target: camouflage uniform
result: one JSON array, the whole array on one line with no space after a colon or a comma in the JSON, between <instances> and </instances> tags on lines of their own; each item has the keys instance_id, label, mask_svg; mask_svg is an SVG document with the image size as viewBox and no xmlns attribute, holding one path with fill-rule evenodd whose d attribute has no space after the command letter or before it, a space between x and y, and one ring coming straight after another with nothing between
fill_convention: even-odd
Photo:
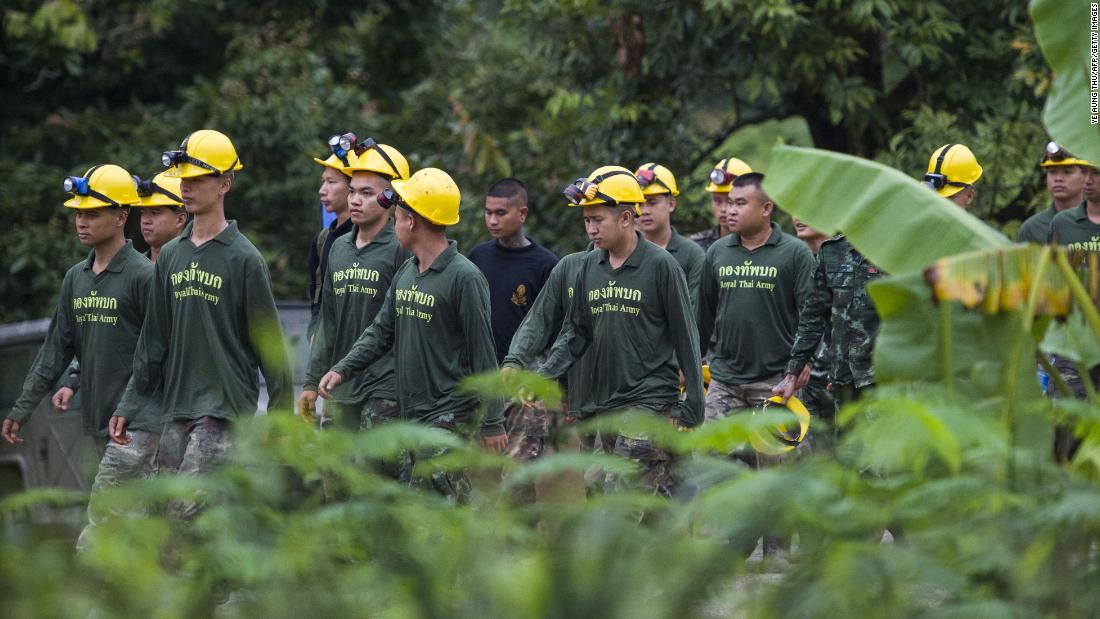
<instances>
[{"instance_id":1,"label":"camouflage uniform","mask_svg":"<svg viewBox=\"0 0 1100 619\"><path fill-rule=\"evenodd\" d=\"M129 442L124 445L111 441L106 443L92 488L88 511L88 523L81 532L76 544L77 551L85 550L93 528L107 518L120 511L102 503L100 492L105 489L118 486L124 482L152 477L156 472L156 462L158 442L159 438L157 434L138 430L127 431Z\"/></svg>"},{"instance_id":2,"label":"camouflage uniform","mask_svg":"<svg viewBox=\"0 0 1100 619\"><path fill-rule=\"evenodd\" d=\"M508 437L508 444L505 452L509 457L521 461L533 461L543 454L550 426L550 416L544 404L538 403L531 405L525 405L519 402L513 402L507 405L505 426Z\"/></svg>"},{"instance_id":3,"label":"camouflage uniform","mask_svg":"<svg viewBox=\"0 0 1100 619\"><path fill-rule=\"evenodd\" d=\"M832 354L831 374L838 405L874 384L872 357L874 341L879 329L880 319L866 289L867 283L885 275L853 247L842 234L823 242L818 254L818 262L814 274L815 289L802 309L797 336L793 345L787 373L797 376L814 355L828 330L830 334Z\"/></svg>"},{"instance_id":4,"label":"camouflage uniform","mask_svg":"<svg viewBox=\"0 0 1100 619\"><path fill-rule=\"evenodd\" d=\"M611 454L630 460L641 468L641 477L633 480L627 480L609 473L605 473L604 484L605 491L612 492L633 488L652 494L672 498L676 488L676 481L672 470L675 463L673 455L653 444L646 435L629 436L621 434L614 436L613 444L610 437L603 437L601 432L601 440L604 446L611 445ZM671 417L673 404L651 411L661 417Z\"/></svg>"},{"instance_id":5,"label":"camouflage uniform","mask_svg":"<svg viewBox=\"0 0 1100 619\"><path fill-rule=\"evenodd\" d=\"M172 420L166 424L159 443L158 464L162 473L166 473L193 476L207 475L229 461L232 443L229 420L208 416L204 416L197 419L186 419ZM169 515L181 520L190 521L201 511L201 498L195 496L195 500L174 502L168 507Z\"/></svg>"},{"instance_id":6,"label":"camouflage uniform","mask_svg":"<svg viewBox=\"0 0 1100 619\"><path fill-rule=\"evenodd\" d=\"M405 453L399 478L411 488L421 490L431 490L457 504L468 504L472 493L472 484L466 470L438 470L430 471L426 474L420 473L414 474L413 469L418 461L428 461L446 454L451 450L446 447L427 447ZM437 418L431 422L431 426L465 436L469 432L464 432L457 423L454 414L447 414Z\"/></svg>"}]
</instances>

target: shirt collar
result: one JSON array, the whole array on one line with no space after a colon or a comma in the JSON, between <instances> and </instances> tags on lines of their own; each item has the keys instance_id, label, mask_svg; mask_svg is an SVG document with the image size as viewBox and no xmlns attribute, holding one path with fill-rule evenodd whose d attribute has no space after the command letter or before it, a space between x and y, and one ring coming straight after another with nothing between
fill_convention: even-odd
<instances>
[{"instance_id":1,"label":"shirt collar","mask_svg":"<svg viewBox=\"0 0 1100 619\"><path fill-rule=\"evenodd\" d=\"M1079 206L1073 211L1074 213L1073 217L1077 221L1084 221L1089 219L1087 211L1087 200L1083 200Z\"/></svg>"},{"instance_id":2,"label":"shirt collar","mask_svg":"<svg viewBox=\"0 0 1100 619\"><path fill-rule=\"evenodd\" d=\"M377 244L388 244L395 239L394 223L390 219L368 244L364 248ZM357 242L357 237L359 229L358 225L353 225L349 231L341 237L343 241L358 249Z\"/></svg>"},{"instance_id":3,"label":"shirt collar","mask_svg":"<svg viewBox=\"0 0 1100 619\"><path fill-rule=\"evenodd\" d=\"M113 257L105 269L105 271L116 273L122 272L125 264L129 258L129 254L133 251L131 240L126 240L124 244ZM89 253L84 265L83 269L88 270L92 269L95 259L95 252L93 248Z\"/></svg>"},{"instance_id":4,"label":"shirt collar","mask_svg":"<svg viewBox=\"0 0 1100 619\"><path fill-rule=\"evenodd\" d=\"M338 220L333 220L329 226L330 232L335 234L338 236L350 230L354 225L349 218L342 223L338 223Z\"/></svg>"},{"instance_id":5,"label":"shirt collar","mask_svg":"<svg viewBox=\"0 0 1100 619\"><path fill-rule=\"evenodd\" d=\"M455 258L458 254L457 245L457 241L449 240L447 249L437 256L428 269L431 271L442 272ZM420 264L418 260L414 255L412 259L419 269Z\"/></svg>"},{"instance_id":6,"label":"shirt collar","mask_svg":"<svg viewBox=\"0 0 1100 619\"><path fill-rule=\"evenodd\" d=\"M240 234L236 220L228 220L226 228L217 235L212 240L216 241L224 245L228 246L232 244ZM180 237L190 239L194 224L194 219L186 225Z\"/></svg>"},{"instance_id":7,"label":"shirt collar","mask_svg":"<svg viewBox=\"0 0 1100 619\"><path fill-rule=\"evenodd\" d=\"M676 230L675 227L671 227L671 233L669 241L665 249L670 253L675 253L681 249L685 240Z\"/></svg>"},{"instance_id":8,"label":"shirt collar","mask_svg":"<svg viewBox=\"0 0 1100 619\"><path fill-rule=\"evenodd\" d=\"M782 237L782 232L778 225L774 222L770 222L771 232L767 240L764 245L776 245ZM728 245L732 247L741 245L739 234L734 233L729 234L729 240Z\"/></svg>"},{"instance_id":9,"label":"shirt collar","mask_svg":"<svg viewBox=\"0 0 1100 619\"><path fill-rule=\"evenodd\" d=\"M643 255L647 249L646 245L650 244L644 237L641 232L637 231L635 233L638 239L638 243L635 249L628 257L621 266L636 268L640 266ZM604 263L609 262L609 252L606 250L600 250L600 257L599 262Z\"/></svg>"}]
</instances>

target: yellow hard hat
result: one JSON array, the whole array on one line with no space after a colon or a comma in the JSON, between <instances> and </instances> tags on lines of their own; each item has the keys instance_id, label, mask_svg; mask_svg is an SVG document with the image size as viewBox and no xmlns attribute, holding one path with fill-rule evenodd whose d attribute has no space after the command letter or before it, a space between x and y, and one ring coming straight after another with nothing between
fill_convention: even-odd
<instances>
[{"instance_id":1,"label":"yellow hard hat","mask_svg":"<svg viewBox=\"0 0 1100 619\"><path fill-rule=\"evenodd\" d=\"M368 171L377 173L394 180L405 180L409 178L410 169L407 160L396 148L385 144L379 144L371 138L367 138L354 144L353 150L348 156L349 162L344 171L350 176L356 171Z\"/></svg>"},{"instance_id":2,"label":"yellow hard hat","mask_svg":"<svg viewBox=\"0 0 1100 619\"><path fill-rule=\"evenodd\" d=\"M1044 157L1040 165L1044 168L1059 166L1083 166L1092 167L1092 164L1071 154L1054 141L1049 141L1046 147Z\"/></svg>"},{"instance_id":3,"label":"yellow hard hat","mask_svg":"<svg viewBox=\"0 0 1100 619\"><path fill-rule=\"evenodd\" d=\"M166 172L161 172L151 180L142 180L136 174L133 178L140 200L137 205L141 207L165 207L182 208L183 204L181 196L181 179L168 177Z\"/></svg>"},{"instance_id":4,"label":"yellow hard hat","mask_svg":"<svg viewBox=\"0 0 1100 619\"><path fill-rule=\"evenodd\" d=\"M731 189L733 180L742 175L747 174L752 172L751 167L742 160L734 158L726 158L719 161L711 171L708 176L708 184L705 191L712 192L728 193Z\"/></svg>"},{"instance_id":5,"label":"yellow hard hat","mask_svg":"<svg viewBox=\"0 0 1100 619\"><path fill-rule=\"evenodd\" d=\"M929 160L927 172L924 177L924 184L944 197L951 197L963 189L977 182L981 176L983 171L972 151L963 144L946 144L933 152Z\"/></svg>"},{"instance_id":6,"label":"yellow hard hat","mask_svg":"<svg viewBox=\"0 0 1100 619\"><path fill-rule=\"evenodd\" d=\"M111 164L92 166L82 177L72 176L64 178L63 189L74 196L64 203L66 207L78 209L91 209L112 206L118 207L135 205L140 199L131 174L119 166Z\"/></svg>"},{"instance_id":7,"label":"yellow hard hat","mask_svg":"<svg viewBox=\"0 0 1100 619\"><path fill-rule=\"evenodd\" d=\"M460 190L449 174L437 168L426 168L420 170L407 179L399 179L392 181L393 192L413 211L433 224L448 226L459 223ZM379 204L388 209L392 198L386 190L378 198Z\"/></svg>"},{"instance_id":8,"label":"yellow hard hat","mask_svg":"<svg viewBox=\"0 0 1100 619\"><path fill-rule=\"evenodd\" d=\"M634 175L627 168L620 166L603 166L595 170L586 178L579 178L564 189L563 193L569 201L569 207L605 205L622 206L633 206L635 213L640 215L640 204L646 201L642 189Z\"/></svg>"},{"instance_id":9,"label":"yellow hard hat","mask_svg":"<svg viewBox=\"0 0 1100 619\"><path fill-rule=\"evenodd\" d=\"M796 433L785 424L774 429L752 433L749 438L750 446L759 453L770 455L778 455L792 451L806 438L810 423L810 415L804 404L796 397L791 396L787 401L785 409L793 413L798 422L798 429ZM774 396L764 402L763 410L767 410L770 404L778 404L783 408L782 397Z\"/></svg>"},{"instance_id":10,"label":"yellow hard hat","mask_svg":"<svg viewBox=\"0 0 1100 619\"><path fill-rule=\"evenodd\" d=\"M674 197L679 195L675 177L667 167L654 163L645 163L634 174L645 195L669 194Z\"/></svg>"},{"instance_id":11,"label":"yellow hard hat","mask_svg":"<svg viewBox=\"0 0 1100 619\"><path fill-rule=\"evenodd\" d=\"M162 156L162 162L167 169L166 173L169 177L180 178L189 178L212 174L216 176L241 170L243 166L231 141L227 136L215 130L203 129L188 135L182 142L179 150L165 152Z\"/></svg>"}]
</instances>

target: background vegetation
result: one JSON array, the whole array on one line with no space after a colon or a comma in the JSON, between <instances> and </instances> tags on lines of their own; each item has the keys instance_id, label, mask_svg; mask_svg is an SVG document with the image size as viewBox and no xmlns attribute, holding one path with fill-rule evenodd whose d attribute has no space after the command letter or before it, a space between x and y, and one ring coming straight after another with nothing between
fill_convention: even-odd
<instances>
[{"instance_id":1,"label":"background vegetation","mask_svg":"<svg viewBox=\"0 0 1100 619\"><path fill-rule=\"evenodd\" d=\"M688 483L673 501L627 492L579 500L575 492L550 493L535 504L515 500L517 487L536 480L564 490L599 468L630 476L628 462L566 451L523 466L431 429L393 424L359 434L313 431L285 413L240 422L235 463L204 479L157 478L96 496L96 504L145 508L107 519L83 556L72 553L70 534L27 525L29 507L82 504L87 497L47 488L0 499L0 574L6 611L15 616L151 616L624 617L1095 617L1100 523L1100 397L1089 383L1089 402L1041 396L1033 360L1055 349L1087 367L1100 362L1100 261L1048 247L1014 246L999 232L881 164L821 150L761 145L778 135L795 142L807 131L816 145L874 156L906 170L922 168L924 154L945 141L989 142L982 217L1011 231L1012 212L991 199L999 194L1022 210L1038 195L1032 154L1046 137L1037 117L1046 77L1023 10L883 2L747 3L714 1L690 9L657 3L637 21L632 5L575 2L373 9L356 19L332 13L332 31L317 26L307 46L299 38L310 18L284 6L264 5L277 19L253 25L255 13L215 4L203 15L158 2L133 12L164 33L189 20L233 42L216 54L198 45L194 67L217 66L218 81L186 81L176 105L130 102L130 109L156 110L172 122L125 125L129 140L98 143L122 158L161 148L135 147L140 135L170 143L182 114L239 127L257 162L240 207L253 232L277 247L296 201L272 187L309 194L304 159L323 136L302 119L333 115L344 95L357 102L349 118L407 137L415 161L455 168L469 186L514 169L544 171L540 232L568 244L574 220L550 217L556 186L578 172L559 171L596 156L642 159L658 144L687 170L707 165L717 144L739 140L769 167L768 189L793 212L826 231L843 228L866 256L892 274L870 290L884 323L874 356L880 387L838 417L844 432L836 454L817 453L760 472L723 456L781 419L781 414L738 415L684 434L648 415L619 417L585 430L643 432L676 454ZM379 477L365 463L426 445L450 447L445 463L477 473L473 504L459 507ZM81 58L93 53L84 8L56 1L45 18L6 16L5 25L61 72L100 70ZM1085 46L1066 54L1065 33L1081 33L1085 17L1065 11L1062 0L1037 0L1032 7L1045 54L1063 82L1084 75ZM1042 117L1057 139L1098 160L1096 132L1071 96L1050 96ZM766 576L740 550L769 533L798 537L793 564ZM555 386L526 377L487 377L471 384L489 397L531 389L549 399ZM209 506L189 528L161 516L165 503L201 492ZM1056 466L1049 451L1056 425L1072 428L1084 441L1072 461ZM329 68L320 52L349 29L376 34ZM90 136L117 121L102 107L58 131ZM49 185L34 180L48 165L9 162L14 177L53 201ZM338 76L357 68L373 90L391 95L364 103ZM368 52L391 61L379 77L349 59ZM32 229L66 248L64 224L57 218ZM163 47L125 54L125 44L108 52L141 65ZM328 85L315 101L281 81ZM477 200L469 195L463 235L475 233ZM244 108L298 114L280 121L239 112ZM742 64L724 63L711 49L746 55ZM69 38L56 50L42 28ZM514 116L488 113L499 99ZM36 245L27 260L52 259ZM299 268L287 249L284 273ZM887 528L895 535L892 545L878 542ZM484 59L509 59L508 71Z\"/></svg>"},{"instance_id":2,"label":"background vegetation","mask_svg":"<svg viewBox=\"0 0 1100 619\"><path fill-rule=\"evenodd\" d=\"M266 255L280 299L304 299L309 230L320 224L315 194L318 170L309 157L324 153L326 136L349 128L399 147L415 168L432 165L452 171L464 191L463 220L453 232L464 248L484 238L479 210L484 189L499 175L518 175L532 187L531 235L561 254L582 246L580 219L563 209L560 186L608 161L631 166L657 159L678 173L683 195L676 219L682 232L710 226L704 174L717 158L734 155L765 171L776 142L815 146L876 159L918 176L933 149L947 142L966 142L986 168L974 212L1009 231L1045 200L1037 162L1046 139L1039 113L1051 77L1039 54L1024 2L838 0L548 1L289 2L9 0L3 4L0 37L0 218L9 223L0 233L0 322L48 315L62 271L82 255L61 202L60 177L109 160L145 176L160 170L158 155L198 127L216 127L234 138L246 166L229 201L229 212Z\"/></svg>"}]
</instances>

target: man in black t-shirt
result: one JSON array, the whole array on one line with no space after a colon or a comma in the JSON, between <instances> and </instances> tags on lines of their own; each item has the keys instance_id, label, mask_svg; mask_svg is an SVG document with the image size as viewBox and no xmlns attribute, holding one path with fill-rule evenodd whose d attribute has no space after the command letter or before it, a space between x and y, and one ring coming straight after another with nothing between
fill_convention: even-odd
<instances>
[{"instance_id":1,"label":"man in black t-shirt","mask_svg":"<svg viewBox=\"0 0 1100 619\"><path fill-rule=\"evenodd\" d=\"M493 239L477 245L469 252L469 258L482 272L489 283L491 312L491 324L498 361L502 362L508 352L513 336L558 261L556 255L531 240L524 232L524 223L528 213L527 192L523 182L513 178L504 178L490 186L486 199L484 215L486 227ZM515 405L508 411L507 424L509 439L508 453L519 459L532 459L541 454L548 429L548 417L543 409Z\"/></svg>"}]
</instances>

